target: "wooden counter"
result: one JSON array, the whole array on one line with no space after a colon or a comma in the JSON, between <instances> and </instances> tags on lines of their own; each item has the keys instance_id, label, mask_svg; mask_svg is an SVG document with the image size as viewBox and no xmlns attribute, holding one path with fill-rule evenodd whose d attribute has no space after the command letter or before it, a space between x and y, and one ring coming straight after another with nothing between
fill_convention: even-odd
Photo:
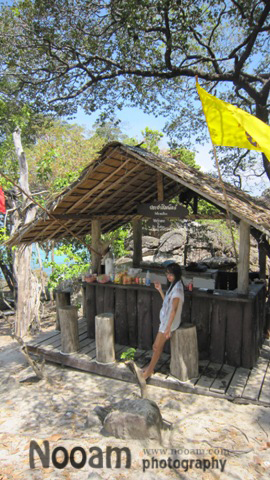
<instances>
[{"instance_id":1,"label":"wooden counter","mask_svg":"<svg viewBox=\"0 0 270 480\"><path fill-rule=\"evenodd\" d=\"M261 284L251 284L248 296L240 295L233 291L216 290L212 293L197 289L190 292L185 290L185 301L182 314L182 322L190 322L197 325L198 344L200 359L209 359L214 362L252 368L258 357L263 338L265 294L265 286ZM95 315L99 313L113 312L115 316L115 343L150 350L159 327L159 313L162 303L161 296L153 286L148 287L139 285L95 284L83 283L84 299L84 314L87 321L89 338L95 338ZM169 352L169 342L166 343L165 351Z\"/></svg>"}]
</instances>

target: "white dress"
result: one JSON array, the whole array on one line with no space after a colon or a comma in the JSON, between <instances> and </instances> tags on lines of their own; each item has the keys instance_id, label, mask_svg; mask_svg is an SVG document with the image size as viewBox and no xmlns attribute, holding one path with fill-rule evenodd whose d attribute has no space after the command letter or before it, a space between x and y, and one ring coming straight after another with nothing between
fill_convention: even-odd
<instances>
[{"instance_id":1,"label":"white dress","mask_svg":"<svg viewBox=\"0 0 270 480\"><path fill-rule=\"evenodd\" d=\"M171 332L177 329L181 322L181 318L182 308L184 301L184 293L182 281L180 279L174 286L170 291L168 290L165 296L162 307L160 311L160 321L159 332L164 333L167 326L169 320L173 302L173 298L179 298L179 302L177 310L173 321L171 327Z\"/></svg>"}]
</instances>

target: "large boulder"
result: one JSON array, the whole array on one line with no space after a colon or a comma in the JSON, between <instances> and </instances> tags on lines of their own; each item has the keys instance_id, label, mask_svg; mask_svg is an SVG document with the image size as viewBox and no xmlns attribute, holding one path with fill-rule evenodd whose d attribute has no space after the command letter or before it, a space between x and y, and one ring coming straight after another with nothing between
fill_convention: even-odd
<instances>
[{"instance_id":1,"label":"large boulder","mask_svg":"<svg viewBox=\"0 0 270 480\"><path fill-rule=\"evenodd\" d=\"M160 239L159 252L161 253L165 253L172 252L177 249L182 248L184 252L184 245L186 244L187 238L186 230L183 228L184 229L179 229L173 230L164 234Z\"/></svg>"}]
</instances>

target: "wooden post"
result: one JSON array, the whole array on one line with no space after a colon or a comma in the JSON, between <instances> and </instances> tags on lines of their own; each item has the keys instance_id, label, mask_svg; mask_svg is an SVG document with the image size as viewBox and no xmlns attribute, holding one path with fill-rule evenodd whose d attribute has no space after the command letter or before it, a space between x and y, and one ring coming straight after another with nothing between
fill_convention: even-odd
<instances>
[{"instance_id":1,"label":"wooden post","mask_svg":"<svg viewBox=\"0 0 270 480\"><path fill-rule=\"evenodd\" d=\"M59 317L59 308L66 306L68 306L71 304L71 300L70 298L71 296L70 291L56 291L58 290L55 291L56 297L56 330L60 330L61 329Z\"/></svg>"},{"instance_id":2,"label":"wooden post","mask_svg":"<svg viewBox=\"0 0 270 480\"><path fill-rule=\"evenodd\" d=\"M59 315L61 330L61 353L70 353L77 352L79 349L78 319L78 312L77 307L73 306L64 306L59 308Z\"/></svg>"},{"instance_id":3,"label":"wooden post","mask_svg":"<svg viewBox=\"0 0 270 480\"><path fill-rule=\"evenodd\" d=\"M96 350L96 362L105 364L112 363L115 361L114 335L114 317L113 313L102 313L95 316L95 328Z\"/></svg>"},{"instance_id":4,"label":"wooden post","mask_svg":"<svg viewBox=\"0 0 270 480\"><path fill-rule=\"evenodd\" d=\"M242 220L240 222L240 229L239 252L238 275L238 293L247 294L249 289L249 266L250 244L250 226Z\"/></svg>"},{"instance_id":5,"label":"wooden post","mask_svg":"<svg viewBox=\"0 0 270 480\"><path fill-rule=\"evenodd\" d=\"M97 251L98 253L100 250L100 243L101 233L100 220L96 218L95 217L92 221L91 225L92 245L93 249ZM99 274L100 272L101 257L93 251L91 251L91 255L92 273L96 273Z\"/></svg>"},{"instance_id":6,"label":"wooden post","mask_svg":"<svg viewBox=\"0 0 270 480\"><path fill-rule=\"evenodd\" d=\"M136 218L132 220L133 236L133 241L134 245L133 250L133 266L136 267L140 267L140 263L142 260L142 227L141 220Z\"/></svg>"},{"instance_id":7,"label":"wooden post","mask_svg":"<svg viewBox=\"0 0 270 480\"><path fill-rule=\"evenodd\" d=\"M266 252L261 243L258 243L259 264L260 274L260 278L265 280L266 278L266 261L267 255L266 257Z\"/></svg>"},{"instance_id":8,"label":"wooden post","mask_svg":"<svg viewBox=\"0 0 270 480\"><path fill-rule=\"evenodd\" d=\"M198 376L198 348L196 326L191 324L184 324L172 333L171 338L171 350L170 373L181 381L186 381L191 378L194 378Z\"/></svg>"},{"instance_id":9,"label":"wooden post","mask_svg":"<svg viewBox=\"0 0 270 480\"><path fill-rule=\"evenodd\" d=\"M164 200L164 196L163 179L163 175L162 173L157 171L156 177L157 179L157 199L158 201L162 201Z\"/></svg>"}]
</instances>

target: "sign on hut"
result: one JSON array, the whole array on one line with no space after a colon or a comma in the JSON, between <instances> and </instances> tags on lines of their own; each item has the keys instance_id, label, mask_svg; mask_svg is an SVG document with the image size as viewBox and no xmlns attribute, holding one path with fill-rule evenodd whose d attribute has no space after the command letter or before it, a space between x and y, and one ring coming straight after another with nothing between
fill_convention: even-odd
<instances>
[{"instance_id":1,"label":"sign on hut","mask_svg":"<svg viewBox=\"0 0 270 480\"><path fill-rule=\"evenodd\" d=\"M153 203L141 204L137 206L137 212L145 217L148 217L152 220L148 220L147 223L148 228L157 229L157 230L168 229L170 226L170 219L173 218L179 220L185 218L188 214L188 209L179 204L162 201L151 202Z\"/></svg>"}]
</instances>

